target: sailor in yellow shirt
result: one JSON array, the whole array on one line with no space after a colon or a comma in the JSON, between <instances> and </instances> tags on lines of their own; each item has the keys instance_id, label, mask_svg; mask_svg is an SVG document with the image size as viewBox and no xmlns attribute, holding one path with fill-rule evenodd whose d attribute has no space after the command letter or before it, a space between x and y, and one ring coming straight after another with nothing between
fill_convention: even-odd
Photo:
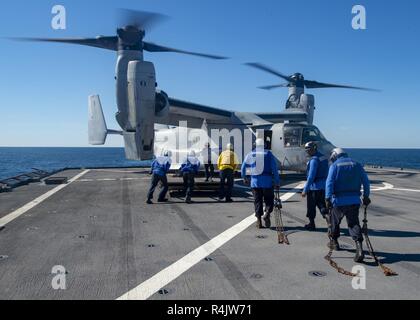
<instances>
[{"instance_id":1,"label":"sailor in yellow shirt","mask_svg":"<svg viewBox=\"0 0 420 320\"><path fill-rule=\"evenodd\" d=\"M227 203L233 202L232 197L232 191L234 183L234 178L235 172L239 165L238 157L233 151L234 149L232 144L228 144L226 150L220 154L218 161L218 166L220 173L220 191L219 200L223 201L225 198Z\"/></svg>"}]
</instances>

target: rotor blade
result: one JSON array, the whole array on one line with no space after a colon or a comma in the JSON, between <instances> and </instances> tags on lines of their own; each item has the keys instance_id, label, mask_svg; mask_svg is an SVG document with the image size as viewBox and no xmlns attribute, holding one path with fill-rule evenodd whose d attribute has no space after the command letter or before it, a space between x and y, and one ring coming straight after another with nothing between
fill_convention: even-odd
<instances>
[{"instance_id":1,"label":"rotor blade","mask_svg":"<svg viewBox=\"0 0 420 320\"><path fill-rule=\"evenodd\" d=\"M153 43L147 42L143 42L143 49L149 52L171 52L184 54L197 56L206 58L222 60L220 59L227 59L229 58L225 57L213 55L198 53L187 51L172 48L158 45Z\"/></svg>"},{"instance_id":2,"label":"rotor blade","mask_svg":"<svg viewBox=\"0 0 420 320\"><path fill-rule=\"evenodd\" d=\"M269 73L279 77L289 82L293 82L293 81L290 77L283 74L271 68L259 63L247 63L244 65L247 65Z\"/></svg>"},{"instance_id":3,"label":"rotor blade","mask_svg":"<svg viewBox=\"0 0 420 320\"><path fill-rule=\"evenodd\" d=\"M153 26L158 24L170 18L167 16L162 14L149 12L131 10L129 9L117 9L117 22L119 27L130 26L134 26L142 30L149 31Z\"/></svg>"},{"instance_id":4,"label":"rotor blade","mask_svg":"<svg viewBox=\"0 0 420 320\"><path fill-rule=\"evenodd\" d=\"M281 84L279 85L275 85L267 86L257 87L260 89L267 90L271 90L279 88L282 88L289 87L289 84Z\"/></svg>"},{"instance_id":5,"label":"rotor blade","mask_svg":"<svg viewBox=\"0 0 420 320\"><path fill-rule=\"evenodd\" d=\"M67 38L69 39L61 38L20 38L10 38L8 39L19 41L45 42L63 43L81 45L99 48L111 50L118 51L118 37L109 37L102 36L95 38Z\"/></svg>"},{"instance_id":6,"label":"rotor blade","mask_svg":"<svg viewBox=\"0 0 420 320\"><path fill-rule=\"evenodd\" d=\"M306 88L310 89L323 88L337 88L352 89L368 91L372 91L379 92L380 90L368 88L359 87L343 85L330 84L326 83L322 83L315 81L311 81L305 80L305 84Z\"/></svg>"}]
</instances>

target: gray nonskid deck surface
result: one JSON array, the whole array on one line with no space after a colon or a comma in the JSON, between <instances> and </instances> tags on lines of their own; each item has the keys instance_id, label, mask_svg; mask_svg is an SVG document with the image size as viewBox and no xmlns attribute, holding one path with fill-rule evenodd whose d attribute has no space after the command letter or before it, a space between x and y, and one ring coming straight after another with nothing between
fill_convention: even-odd
<instances>
[{"instance_id":1,"label":"gray nonskid deck surface","mask_svg":"<svg viewBox=\"0 0 420 320\"><path fill-rule=\"evenodd\" d=\"M253 211L252 197L241 189L237 190L234 204L219 203L210 195L199 196L194 204L186 206L180 198L172 198L170 203L149 206L144 203L150 180L146 170L136 169L93 170L9 223L0 233L0 255L8 258L0 260L0 299L115 299L141 284L213 238L250 216ZM383 186L382 181L391 184L396 188L414 190L410 191L389 190L375 191L369 217L372 242L382 260L399 273L398 277L387 278L367 259L367 290L352 289L350 278L341 275L329 267L325 260L327 239L325 222L318 217L319 232L309 233L303 230L306 205L298 193L284 204L284 219L292 246L278 246L276 231L250 227L210 255L209 261L203 260L164 287L166 295L156 293L152 299L420 299L420 219L419 215L420 193L414 191L420 188L420 177L417 172L409 173L385 170L371 170L370 177L374 182L374 188ZM38 183L15 189L12 193L0 194L0 219L53 188ZM354 266L351 239L345 236L340 240L349 249L333 254L337 262L349 270ZM52 268L58 264L67 269L67 290L52 290ZM326 277L309 277L309 271L326 271ZM288 179L284 188L293 188L301 182ZM73 170L57 174L73 177L83 171Z\"/></svg>"}]
</instances>

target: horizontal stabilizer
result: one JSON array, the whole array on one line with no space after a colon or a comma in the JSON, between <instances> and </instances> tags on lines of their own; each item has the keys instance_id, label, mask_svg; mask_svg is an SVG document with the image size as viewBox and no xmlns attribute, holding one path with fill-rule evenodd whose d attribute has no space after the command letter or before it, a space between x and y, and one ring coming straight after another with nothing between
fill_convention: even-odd
<instances>
[{"instance_id":1,"label":"horizontal stabilizer","mask_svg":"<svg viewBox=\"0 0 420 320\"><path fill-rule=\"evenodd\" d=\"M104 145L106 140L107 132L108 132L101 104L100 99L98 95L89 96L89 117L88 122L89 140L89 144L94 145Z\"/></svg>"},{"instance_id":2,"label":"horizontal stabilizer","mask_svg":"<svg viewBox=\"0 0 420 320\"><path fill-rule=\"evenodd\" d=\"M89 106L88 110L89 114L88 122L89 140L89 145L104 145L106 141L107 134L117 134L122 135L121 131L112 130L108 130L105 120L100 99L98 95L89 96Z\"/></svg>"}]
</instances>

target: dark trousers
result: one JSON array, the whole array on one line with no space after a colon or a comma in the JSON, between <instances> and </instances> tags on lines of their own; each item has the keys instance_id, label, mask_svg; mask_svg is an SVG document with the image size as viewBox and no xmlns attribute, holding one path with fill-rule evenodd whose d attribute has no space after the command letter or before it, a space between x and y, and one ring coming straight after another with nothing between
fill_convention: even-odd
<instances>
[{"instance_id":1,"label":"dark trousers","mask_svg":"<svg viewBox=\"0 0 420 320\"><path fill-rule=\"evenodd\" d=\"M259 188L254 188L252 190L254 198L255 212L257 218L263 217L264 213L264 202L265 204L267 213L272 213L274 209L274 189L272 188L267 189Z\"/></svg>"},{"instance_id":2,"label":"dark trousers","mask_svg":"<svg viewBox=\"0 0 420 320\"><path fill-rule=\"evenodd\" d=\"M220 199L227 198L225 199L230 200L232 196L232 191L234 183L234 171L231 169L226 169L221 171L220 172L220 191L219 195Z\"/></svg>"},{"instance_id":3,"label":"dark trousers","mask_svg":"<svg viewBox=\"0 0 420 320\"><path fill-rule=\"evenodd\" d=\"M154 174L152 176L151 184L148 195L148 199L152 201L155 190L159 183L160 182L162 183L163 187L159 195L159 200L164 200L168 191L168 183L166 175L165 176L161 176Z\"/></svg>"},{"instance_id":4,"label":"dark trousers","mask_svg":"<svg viewBox=\"0 0 420 320\"><path fill-rule=\"evenodd\" d=\"M312 191L309 191L307 195L307 217L311 220L315 220L316 216L316 209L318 206L318 208L323 216L324 216L329 212L326 208L325 197L325 190L316 190Z\"/></svg>"},{"instance_id":5,"label":"dark trousers","mask_svg":"<svg viewBox=\"0 0 420 320\"><path fill-rule=\"evenodd\" d=\"M340 236L340 225L343 218L346 217L350 235L354 241L363 241L362 230L360 224L359 217L359 213L360 205L352 205L348 206L336 207L332 209L331 220L331 225L332 231L331 229L333 239L338 239Z\"/></svg>"},{"instance_id":6,"label":"dark trousers","mask_svg":"<svg viewBox=\"0 0 420 320\"><path fill-rule=\"evenodd\" d=\"M213 178L215 169L213 164L209 163L210 164L205 164L205 176L207 180L211 178Z\"/></svg>"},{"instance_id":7,"label":"dark trousers","mask_svg":"<svg viewBox=\"0 0 420 320\"><path fill-rule=\"evenodd\" d=\"M191 199L193 191L194 191L195 178L195 174L190 172L184 172L183 175L184 193L187 198Z\"/></svg>"}]
</instances>

